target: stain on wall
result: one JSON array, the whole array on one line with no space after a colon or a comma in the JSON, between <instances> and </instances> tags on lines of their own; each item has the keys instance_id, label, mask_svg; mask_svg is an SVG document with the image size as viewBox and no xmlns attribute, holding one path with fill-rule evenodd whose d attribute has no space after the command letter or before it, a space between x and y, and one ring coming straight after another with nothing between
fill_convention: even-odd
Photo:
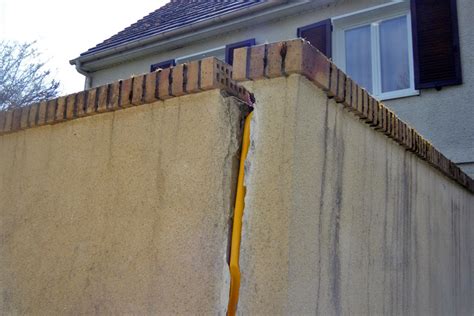
<instances>
[{"instance_id":1,"label":"stain on wall","mask_svg":"<svg viewBox=\"0 0 474 316\"><path fill-rule=\"evenodd\" d=\"M473 228L474 195L381 133L375 131L341 105L327 99L325 94L300 75L248 82L246 86L255 92L257 100L252 127L252 147L248 158L247 191L241 255L242 283L239 311L244 314L333 315L347 314L362 315L376 314L469 315L473 314L474 237Z\"/></svg>"}]
</instances>

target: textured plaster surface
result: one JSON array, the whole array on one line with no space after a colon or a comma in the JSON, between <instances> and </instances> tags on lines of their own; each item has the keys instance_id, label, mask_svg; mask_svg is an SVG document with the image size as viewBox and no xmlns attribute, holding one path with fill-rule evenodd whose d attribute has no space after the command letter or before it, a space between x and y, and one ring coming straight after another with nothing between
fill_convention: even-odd
<instances>
[{"instance_id":1,"label":"textured plaster surface","mask_svg":"<svg viewBox=\"0 0 474 316\"><path fill-rule=\"evenodd\" d=\"M294 75L286 78L248 82L247 86L256 92L257 103L251 129L251 147L247 163L247 191L241 255L242 282L239 313L253 315L389 315L472 315L474 311L474 251L474 214L474 196L470 193L382 134L373 130L337 104L303 77Z\"/></svg>"},{"instance_id":2,"label":"textured plaster surface","mask_svg":"<svg viewBox=\"0 0 474 316\"><path fill-rule=\"evenodd\" d=\"M32 129L0 137L0 315L122 315L223 314L226 308L228 291L228 272L226 260L229 223L235 182L237 152L240 145L241 111L238 103L214 90L123 110L80 119L61 124Z\"/></svg>"}]
</instances>

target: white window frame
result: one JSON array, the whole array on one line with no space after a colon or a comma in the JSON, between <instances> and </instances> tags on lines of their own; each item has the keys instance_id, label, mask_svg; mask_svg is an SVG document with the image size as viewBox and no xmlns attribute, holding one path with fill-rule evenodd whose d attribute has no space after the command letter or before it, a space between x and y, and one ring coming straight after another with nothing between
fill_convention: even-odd
<instances>
[{"instance_id":1,"label":"white window frame","mask_svg":"<svg viewBox=\"0 0 474 316\"><path fill-rule=\"evenodd\" d=\"M372 75L372 94L376 97L382 100L392 99L410 96L419 95L419 91L415 89L414 82L414 63L412 41L412 31L411 24L410 7L408 1L397 1L363 10L337 17L332 18L332 22L334 30L333 35L333 43L334 61L344 72L346 69L345 41L345 31L355 28L370 25L371 29ZM379 31L379 24L383 21L403 16L407 16L407 32L410 85L410 87L406 89L382 93L381 88L381 65L380 54Z\"/></svg>"}]
</instances>

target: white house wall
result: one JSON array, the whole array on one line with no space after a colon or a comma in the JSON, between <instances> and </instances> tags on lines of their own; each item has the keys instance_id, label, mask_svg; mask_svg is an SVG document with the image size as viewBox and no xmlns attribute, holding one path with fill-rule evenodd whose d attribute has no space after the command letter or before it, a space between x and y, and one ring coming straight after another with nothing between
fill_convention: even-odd
<instances>
[{"instance_id":1,"label":"white house wall","mask_svg":"<svg viewBox=\"0 0 474 316\"><path fill-rule=\"evenodd\" d=\"M98 71L92 74L92 84L94 87L123 78L127 78L135 74L143 73L149 71L152 64L171 59L176 59L181 57L219 47L228 44L252 38L256 39L257 44L268 42L274 42L297 37L297 28L323 20L334 16L346 14L351 12L390 1L378 0L359 0L355 1L338 1L336 5L333 5L302 14L295 15L282 19L260 25L243 28L230 33L222 34L222 36L210 38L178 48L114 66L110 68Z\"/></svg>"}]
</instances>

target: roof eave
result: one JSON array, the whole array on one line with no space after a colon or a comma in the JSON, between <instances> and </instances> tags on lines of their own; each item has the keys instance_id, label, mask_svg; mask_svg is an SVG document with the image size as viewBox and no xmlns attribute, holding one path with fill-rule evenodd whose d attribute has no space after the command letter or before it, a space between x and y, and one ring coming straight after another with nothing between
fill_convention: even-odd
<instances>
[{"instance_id":1,"label":"roof eave","mask_svg":"<svg viewBox=\"0 0 474 316\"><path fill-rule=\"evenodd\" d=\"M132 59L152 53L156 53L164 50L207 37L242 26L242 22L251 25L282 16L287 15L312 7L316 7L335 1L333 0L319 0L315 1L306 0L295 3L289 3L286 1L271 1L229 14L217 17L209 20L194 24L172 31L158 34L144 39L138 40L116 47L85 56L80 56L70 61L71 66L80 63L82 71L91 72L96 71L124 61Z\"/></svg>"},{"instance_id":2,"label":"roof eave","mask_svg":"<svg viewBox=\"0 0 474 316\"><path fill-rule=\"evenodd\" d=\"M94 60L106 58L113 55L139 47L143 47L149 43L158 42L168 38L188 32L190 30L194 30L207 27L228 20L247 14L255 12L278 4L280 3L271 1L257 5L234 12L196 23L167 32L163 32L149 37L132 41L121 45L78 57L69 61L71 65L75 65L79 61L82 63L87 63Z\"/></svg>"}]
</instances>

